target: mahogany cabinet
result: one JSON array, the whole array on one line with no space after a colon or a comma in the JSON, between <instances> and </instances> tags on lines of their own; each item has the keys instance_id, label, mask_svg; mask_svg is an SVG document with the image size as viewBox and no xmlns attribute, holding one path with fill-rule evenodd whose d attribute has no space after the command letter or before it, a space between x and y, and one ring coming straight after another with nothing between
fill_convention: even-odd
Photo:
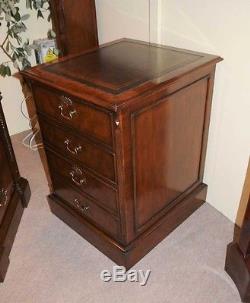
<instances>
[{"instance_id":1,"label":"mahogany cabinet","mask_svg":"<svg viewBox=\"0 0 250 303\"><path fill-rule=\"evenodd\" d=\"M15 237L24 209L27 205L30 197L30 189L27 180L21 178L18 169L5 120L1 104L2 98L0 94L0 282L3 282L9 265L9 256Z\"/></svg>"},{"instance_id":2,"label":"mahogany cabinet","mask_svg":"<svg viewBox=\"0 0 250 303\"><path fill-rule=\"evenodd\" d=\"M122 39L79 55L65 57L54 63L38 66L22 73L32 90L37 109L52 182L52 191L48 198L52 212L101 251L117 263L130 268L205 202L207 187L203 182L203 178L214 78L216 63L220 61L220 57L169 47L165 47L127 39Z\"/></svg>"},{"instance_id":3,"label":"mahogany cabinet","mask_svg":"<svg viewBox=\"0 0 250 303\"><path fill-rule=\"evenodd\" d=\"M250 302L250 195L249 195L247 208L244 222L242 227L240 233L239 239L236 241L229 244L227 250L226 262L225 269L231 277L235 283L238 289L243 302Z\"/></svg>"},{"instance_id":4,"label":"mahogany cabinet","mask_svg":"<svg viewBox=\"0 0 250 303\"><path fill-rule=\"evenodd\" d=\"M54 31L56 32L56 38L58 47L62 55L67 55L76 53L93 48L98 46L98 39L97 24L96 15L95 0L50 0L51 13L53 24Z\"/></svg>"}]
</instances>

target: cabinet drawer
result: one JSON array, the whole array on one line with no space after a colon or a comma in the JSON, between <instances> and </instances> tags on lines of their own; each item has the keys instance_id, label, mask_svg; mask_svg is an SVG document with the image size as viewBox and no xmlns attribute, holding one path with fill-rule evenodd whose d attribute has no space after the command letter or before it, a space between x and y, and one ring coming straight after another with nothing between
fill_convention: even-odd
<instances>
[{"instance_id":1,"label":"cabinet drawer","mask_svg":"<svg viewBox=\"0 0 250 303\"><path fill-rule=\"evenodd\" d=\"M4 149L3 151L3 146L0 147L0 172L1 170L0 179L0 225L2 221L9 202L11 198L14 189L12 176L10 170L5 153ZM1 145L1 141L0 144Z\"/></svg>"},{"instance_id":2,"label":"cabinet drawer","mask_svg":"<svg viewBox=\"0 0 250 303\"><path fill-rule=\"evenodd\" d=\"M103 182L94 176L89 172L87 170L76 164L72 161L64 159L52 152L47 149L47 155L51 176L52 174L52 180L56 174L58 174L65 178L71 185L82 191L93 198L99 203L106 209L114 213L118 212L117 211L117 193L116 189L109 185Z\"/></svg>"},{"instance_id":3,"label":"cabinet drawer","mask_svg":"<svg viewBox=\"0 0 250 303\"><path fill-rule=\"evenodd\" d=\"M46 119L40 119L40 124L43 135L43 140L62 154L69 156L82 162L86 166L93 170L97 173L115 182L116 181L115 172L115 162L114 156L112 153L105 150L83 138L82 136L78 136L74 133L64 128L60 128Z\"/></svg>"},{"instance_id":4,"label":"cabinet drawer","mask_svg":"<svg viewBox=\"0 0 250 303\"><path fill-rule=\"evenodd\" d=\"M56 195L67 202L71 206L79 213L83 216L91 221L96 225L100 227L100 229L109 234L117 238L119 235L119 220L108 213L103 209L88 199L82 194L74 189L66 182L62 178L58 176L54 176L53 181L54 191Z\"/></svg>"},{"instance_id":5,"label":"cabinet drawer","mask_svg":"<svg viewBox=\"0 0 250 303\"><path fill-rule=\"evenodd\" d=\"M85 104L80 100L67 95L62 92L61 93L57 93L48 89L37 86L33 87L33 92L37 108L39 112L47 115L71 127L76 130L95 138L100 140L104 143L108 145L112 146L112 121L110 112L98 110Z\"/></svg>"}]
</instances>

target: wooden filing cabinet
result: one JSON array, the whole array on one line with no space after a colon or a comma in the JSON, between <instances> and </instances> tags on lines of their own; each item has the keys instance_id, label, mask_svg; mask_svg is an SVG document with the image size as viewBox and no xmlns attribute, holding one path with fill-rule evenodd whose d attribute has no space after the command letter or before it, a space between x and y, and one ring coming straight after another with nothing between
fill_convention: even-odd
<instances>
[{"instance_id":1,"label":"wooden filing cabinet","mask_svg":"<svg viewBox=\"0 0 250 303\"><path fill-rule=\"evenodd\" d=\"M0 94L0 282L3 282L9 265L9 257L15 237L23 212L29 201L30 195L30 191L28 183L26 179L20 177L15 157L11 143L1 104L2 98Z\"/></svg>"},{"instance_id":2,"label":"wooden filing cabinet","mask_svg":"<svg viewBox=\"0 0 250 303\"><path fill-rule=\"evenodd\" d=\"M52 212L118 264L131 267L205 202L207 185L203 183L203 176L215 70L216 63L220 61L220 57L136 41L126 39L122 39L88 52L63 58L56 62L36 67L24 72L23 75L30 85L35 100L52 181L52 191L48 199Z\"/></svg>"}]
</instances>

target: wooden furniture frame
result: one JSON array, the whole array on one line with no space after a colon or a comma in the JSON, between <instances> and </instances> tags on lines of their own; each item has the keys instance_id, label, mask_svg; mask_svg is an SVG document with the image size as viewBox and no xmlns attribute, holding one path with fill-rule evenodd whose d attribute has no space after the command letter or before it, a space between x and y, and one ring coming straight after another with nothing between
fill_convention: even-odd
<instances>
[{"instance_id":1,"label":"wooden furniture frame","mask_svg":"<svg viewBox=\"0 0 250 303\"><path fill-rule=\"evenodd\" d=\"M98 39L97 24L96 15L95 0L51 0L50 2L53 25L54 30L56 33L56 37L58 48L63 56L80 52L93 48L98 46Z\"/></svg>"},{"instance_id":2,"label":"wooden furniture frame","mask_svg":"<svg viewBox=\"0 0 250 303\"><path fill-rule=\"evenodd\" d=\"M0 282L3 282L9 265L9 256L22 215L24 210L27 206L30 198L30 189L27 180L21 177L17 165L16 160L9 135L3 111L1 105L1 94L0 97L0 142L1 146L0 155L0 167L1 171L0 186L0 190L5 193L9 192L6 197L2 203L2 195L0 198L0 212L1 216L0 229Z\"/></svg>"},{"instance_id":3,"label":"wooden furniture frame","mask_svg":"<svg viewBox=\"0 0 250 303\"><path fill-rule=\"evenodd\" d=\"M240 236L236 241L229 244L227 250L225 269L231 277L235 283L239 291L241 298L243 302L250 302L250 193L249 196L248 203L247 207L244 222L240 231Z\"/></svg>"}]
</instances>

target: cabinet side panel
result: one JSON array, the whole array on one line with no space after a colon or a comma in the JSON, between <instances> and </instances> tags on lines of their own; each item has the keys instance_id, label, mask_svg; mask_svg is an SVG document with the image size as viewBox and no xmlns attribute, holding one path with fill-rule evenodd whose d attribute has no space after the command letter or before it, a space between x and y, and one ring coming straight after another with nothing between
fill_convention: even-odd
<instances>
[{"instance_id":1,"label":"cabinet side panel","mask_svg":"<svg viewBox=\"0 0 250 303\"><path fill-rule=\"evenodd\" d=\"M199 175L201 154L206 102L208 86L208 79L204 78L170 96L162 99L152 106L133 114L132 119L133 147L134 183L135 219L136 229L140 228L157 214L167 207L179 196L189 189L199 181Z\"/></svg>"}]
</instances>

